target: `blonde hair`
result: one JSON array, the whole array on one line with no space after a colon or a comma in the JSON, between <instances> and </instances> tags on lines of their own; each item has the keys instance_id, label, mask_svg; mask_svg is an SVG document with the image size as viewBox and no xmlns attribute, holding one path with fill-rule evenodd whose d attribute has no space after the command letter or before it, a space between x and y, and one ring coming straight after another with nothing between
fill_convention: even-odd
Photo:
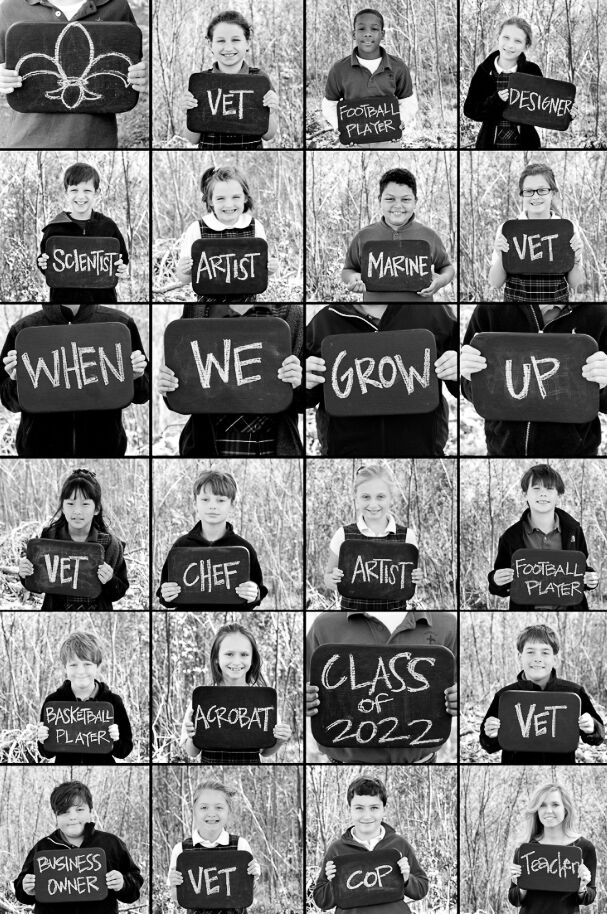
<instances>
[{"instance_id":1,"label":"blonde hair","mask_svg":"<svg viewBox=\"0 0 607 914\"><path fill-rule=\"evenodd\" d=\"M383 479L388 485L392 496L394 496L396 484L394 477L391 471L387 466L379 464L371 464L367 465L361 465L356 471L354 482L354 493L363 484L378 479Z\"/></svg>"},{"instance_id":2,"label":"blonde hair","mask_svg":"<svg viewBox=\"0 0 607 914\"><path fill-rule=\"evenodd\" d=\"M539 819L538 811L542 802L548 794L554 791L559 792L565 811L565 816L562 825L565 835L572 837L577 835L574 828L574 812L573 803L570 794L561 786L550 782L537 789L530 799L526 810L527 842L532 841L542 836L544 832L544 828Z\"/></svg>"},{"instance_id":3,"label":"blonde hair","mask_svg":"<svg viewBox=\"0 0 607 914\"><path fill-rule=\"evenodd\" d=\"M237 793L236 789L225 784L218 779L208 778L198 783L194 789L193 800L193 806L196 803L201 793L205 790L212 790L220 792L225 795L230 812L233 810L233 799Z\"/></svg>"}]
</instances>

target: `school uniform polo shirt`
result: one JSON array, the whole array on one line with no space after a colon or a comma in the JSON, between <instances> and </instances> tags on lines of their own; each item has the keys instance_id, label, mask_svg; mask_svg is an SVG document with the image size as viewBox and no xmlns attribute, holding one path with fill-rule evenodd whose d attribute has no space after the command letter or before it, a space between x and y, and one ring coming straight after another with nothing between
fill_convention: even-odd
<instances>
[{"instance_id":1,"label":"school uniform polo shirt","mask_svg":"<svg viewBox=\"0 0 607 914\"><path fill-rule=\"evenodd\" d=\"M417 221L414 214L397 232L387 225L384 218L360 230L353 239L348 249L343 268L360 273L362 268L362 250L365 243L370 241L421 240L428 242L430 249L431 262L437 274L445 266L450 265L451 261L441 240L437 233L429 227ZM391 292L366 290L363 294L363 302L396 302L401 303L412 302L416 303L434 301L433 296L429 298L422 297L418 293L410 291Z\"/></svg>"},{"instance_id":2,"label":"school uniform polo shirt","mask_svg":"<svg viewBox=\"0 0 607 914\"><path fill-rule=\"evenodd\" d=\"M409 69L401 59L386 52L384 48L380 48L381 54L381 62L373 74L360 64L357 55L357 48L354 48L351 54L334 64L328 74L325 91L325 96L328 100L337 101L344 99L364 98L376 96L393 95L401 99L413 95L413 88Z\"/></svg>"}]
</instances>

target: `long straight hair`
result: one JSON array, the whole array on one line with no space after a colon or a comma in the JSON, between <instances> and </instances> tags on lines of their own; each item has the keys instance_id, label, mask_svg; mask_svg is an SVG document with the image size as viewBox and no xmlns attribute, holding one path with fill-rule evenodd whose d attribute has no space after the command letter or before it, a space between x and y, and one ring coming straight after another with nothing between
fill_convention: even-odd
<instances>
[{"instance_id":1,"label":"long straight hair","mask_svg":"<svg viewBox=\"0 0 607 914\"><path fill-rule=\"evenodd\" d=\"M526 811L526 819L528 832L527 843L540 838L544 833L544 827L539 819L538 811L543 801L548 794L554 791L559 792L565 811L565 816L562 825L565 835L572 837L577 836L574 826L574 819L575 815L571 796L563 787L557 784L550 783L538 788L531 798Z\"/></svg>"},{"instance_id":2,"label":"long straight hair","mask_svg":"<svg viewBox=\"0 0 607 914\"><path fill-rule=\"evenodd\" d=\"M261 658L255 638L251 632L238 623L228 623L220 627L217 632L210 650L210 665L214 684L219 685L222 681L222 674L218 660L219 649L223 640L230 634L240 634L247 638L251 644L252 658L251 666L246 675L246 681L248 685L267 686L261 667Z\"/></svg>"}]
</instances>

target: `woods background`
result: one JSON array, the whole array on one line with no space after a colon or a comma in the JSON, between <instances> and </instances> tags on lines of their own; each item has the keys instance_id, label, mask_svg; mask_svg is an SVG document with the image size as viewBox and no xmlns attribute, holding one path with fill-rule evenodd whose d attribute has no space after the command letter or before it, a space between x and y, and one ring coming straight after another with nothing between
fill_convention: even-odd
<instances>
[{"instance_id":1,"label":"woods background","mask_svg":"<svg viewBox=\"0 0 607 914\"><path fill-rule=\"evenodd\" d=\"M253 214L263 225L266 233L270 257L279 260L279 270L270 276L267 290L257 297L258 302L278 302L301 301L303 293L303 171L301 154L289 152L233 152L221 150L217 152L153 152L153 184L152 207L153 243L152 248L153 296L155 301L197 301L190 283L183 287L175 277L174 269L179 259L180 238L190 224L201 219L207 210L201 202L200 180L206 168L232 165L240 169L247 178L254 203Z\"/></svg>"},{"instance_id":2,"label":"woods background","mask_svg":"<svg viewBox=\"0 0 607 914\"><path fill-rule=\"evenodd\" d=\"M417 914L454 914L457 909L457 781L455 769L411 766L312 766L307 769L306 804L306 858L307 862L306 885L310 888L317 878L325 851L330 843L340 837L351 823L347 794L348 785L355 778L362 775L381 779L385 783L388 795L384 820L409 842L429 880L429 892L425 898L413 904ZM309 910L318 911L316 905L312 903Z\"/></svg>"},{"instance_id":3,"label":"woods background","mask_svg":"<svg viewBox=\"0 0 607 914\"><path fill-rule=\"evenodd\" d=\"M303 111L303 0L232 0L227 4L221 0L208 0L203 4L193 4L187 0L157 0L153 5L152 23L153 31L153 85L154 99L153 124L153 142L156 147L173 148L178 147L193 148L184 137L186 113L182 100L191 74L212 67L213 59L206 37L207 27L216 14L227 9L239 11L253 28L247 63L266 72L279 97L279 130L274 139L266 144L271 147L300 147L302 143Z\"/></svg>"},{"instance_id":4,"label":"woods background","mask_svg":"<svg viewBox=\"0 0 607 914\"><path fill-rule=\"evenodd\" d=\"M41 607L44 595L31 593L22 586L18 574L18 563L29 539L40 536L42 528L48 525L58 506L63 481L80 463L74 459L38 460L2 459L0 463L0 610L35 610ZM101 486L103 512L110 531L125 543L124 552L130 586L124 597L113 605L116 610L149 610L149 475L148 460L123 459L118 461L106 459L85 461L84 466L96 473Z\"/></svg>"},{"instance_id":5,"label":"woods background","mask_svg":"<svg viewBox=\"0 0 607 914\"><path fill-rule=\"evenodd\" d=\"M362 301L361 294L347 292L340 278L347 250L353 238L360 229L381 219L378 202L380 176L391 168L407 168L416 176L418 189L417 219L438 233L455 267L457 250L457 153L409 152L340 151L308 153L306 177L306 253L307 299L312 302ZM456 302L456 278L436 294L435 301Z\"/></svg>"},{"instance_id":6,"label":"woods background","mask_svg":"<svg viewBox=\"0 0 607 914\"><path fill-rule=\"evenodd\" d=\"M520 0L460 0L460 60L461 118L460 139L462 146L473 147L481 124L463 117L463 105L476 67L493 51L497 50L497 41L501 24L510 16L520 16L528 22L533 31L533 43L525 52L527 59L539 65L544 77L572 82L576 85L575 118L567 131L539 130L542 146L562 148L594 148L607 146L607 113L605 101L607 90L607 70L604 65L607 28L600 0Z\"/></svg>"},{"instance_id":7,"label":"woods background","mask_svg":"<svg viewBox=\"0 0 607 914\"><path fill-rule=\"evenodd\" d=\"M592 906L596 914L604 914L607 909L607 893L600 869L607 853L606 825L607 821L604 802L605 777L603 768L517 766L467 766L460 769L460 911L487 914L504 914L513 910L507 899L510 882L509 868L516 847L528 839L525 821L526 805L537 789L550 783L562 785L573 798L576 830L594 844L599 864L596 898Z\"/></svg>"},{"instance_id":8,"label":"woods background","mask_svg":"<svg viewBox=\"0 0 607 914\"><path fill-rule=\"evenodd\" d=\"M488 613L460 613L461 660L460 675L460 699L462 707L460 721L460 760L467 762L500 764L501 752L489 754L480 748L479 739L480 726L495 693L504 686L514 682L521 669L516 646L517 637L528 625L547 624L557 633L560 645L556 668L558 676L584 686L600 716L605 720L605 704L607 672L603 646L607 637L607 620L605 613L593 614L582 612L539 612L532 609L528 612ZM607 745L592 746L580 741L575 760L580 763L607 763Z\"/></svg>"},{"instance_id":9,"label":"woods background","mask_svg":"<svg viewBox=\"0 0 607 914\"><path fill-rule=\"evenodd\" d=\"M99 678L123 699L133 732L134 749L125 761L129 764L146 760L149 756L149 627L147 619L140 613L101 613L93 612L71 613L60 612L28 614L4 611L0 615L0 694L7 696L0 709L0 761L12 763L48 763L47 759L38 755L36 745L36 729L44 699L65 681L66 671L59 658L59 650L62 640L73 631L85 631L96 636L101 643L103 659Z\"/></svg>"},{"instance_id":10,"label":"woods background","mask_svg":"<svg viewBox=\"0 0 607 914\"><path fill-rule=\"evenodd\" d=\"M129 254L129 279L119 281L116 292L120 301L148 302L149 266L148 152L67 152L38 151L34 152L6 152L2 154L2 181L0 185L0 299L4 302L48 302L50 289L37 265L42 228L66 207L62 173L72 164L83 162L95 167L100 175L100 195L93 208L115 221L124 237Z\"/></svg>"},{"instance_id":11,"label":"woods background","mask_svg":"<svg viewBox=\"0 0 607 914\"><path fill-rule=\"evenodd\" d=\"M403 142L406 147L451 147L457 145L457 91L455 74L457 61L457 5L455 0L384 0L379 9L385 20L386 37L382 44L388 54L401 58L410 70L414 89L418 97L419 111L415 121L404 131ZM354 5L348 0L327 3L322 0L313 0L307 6L307 54L306 58L307 102L307 147L312 148L339 147L338 135L325 121L321 113L321 102L325 92L326 80L331 66L351 53L355 45L352 35L354 15L363 5Z\"/></svg>"},{"instance_id":12,"label":"woods background","mask_svg":"<svg viewBox=\"0 0 607 914\"><path fill-rule=\"evenodd\" d=\"M226 623L237 622L252 633L257 643L262 664L262 672L268 686L276 689L278 696L278 720L291 725L292 737L275 755L262 759L262 763L302 762L303 626L302 613L238 612L222 611L154 614L152 710L154 747L153 762L188 761L178 744L185 711L191 706L193 690L197 687L214 685L210 664L210 652L217 630Z\"/></svg>"},{"instance_id":13,"label":"woods background","mask_svg":"<svg viewBox=\"0 0 607 914\"><path fill-rule=\"evenodd\" d=\"M460 571L462 608L480 610L508 610L508 600L488 593L487 575L493 567L497 551L499 537L518 520L527 508L527 501L520 487L520 480L527 469L539 463L539 459L505 460L484 459L474 460L461 460L460 471ZM607 597L607 539L605 533L607 526L607 469L600 459L572 460L547 460L562 476L565 486L565 493L560 500L560 507L575 518L582 526L589 550L589 563L600 576L599 586L594 590L585 592L591 610L604 608Z\"/></svg>"},{"instance_id":14,"label":"woods background","mask_svg":"<svg viewBox=\"0 0 607 914\"><path fill-rule=\"evenodd\" d=\"M18 875L29 851L37 841L56 830L56 822L50 806L50 795L55 786L70 780L80 780L91 789L94 806L91 818L98 829L115 834L124 841L133 860L141 870L144 880L139 900L132 904L119 903L119 911L144 912L148 910L149 886L149 817L148 813L149 777L147 769L129 766L111 768L54 766L50 768L0 767L0 801L3 811L0 821L0 844L3 852L0 856L0 900L6 899L15 911L32 911L31 907L16 902L12 882Z\"/></svg>"},{"instance_id":15,"label":"woods background","mask_svg":"<svg viewBox=\"0 0 607 914\"><path fill-rule=\"evenodd\" d=\"M300 914L302 891L303 825L303 794L302 765L261 768L254 766L201 766L196 769L189 767L155 767L153 774L153 818L154 834L153 861L155 914L170 914L179 908L172 905L166 881L172 847L192 833L192 815L193 797L196 784L209 778L221 781L237 790L233 811L228 823L229 832L245 837L261 867L261 876L257 883L254 904L255 914Z\"/></svg>"},{"instance_id":16,"label":"woods background","mask_svg":"<svg viewBox=\"0 0 607 914\"><path fill-rule=\"evenodd\" d=\"M557 201L563 217L572 220L583 242L582 256L585 279L575 294L570 290L570 301L600 301L607 298L607 257L605 212L607 204L607 155L602 153L545 152L541 151L504 153L462 152L460 158L460 302L503 302L504 288L497 290L490 287L488 277L496 233L506 219L517 219L522 210L522 199L519 195L518 177L528 163L546 163L553 169L560 195Z\"/></svg>"},{"instance_id":17,"label":"woods background","mask_svg":"<svg viewBox=\"0 0 607 914\"><path fill-rule=\"evenodd\" d=\"M193 485L196 478L203 470L212 469L231 472L238 484L239 492L229 519L236 533L249 541L257 553L268 594L262 604L262 609L273 610L301 609L303 592L303 520L302 516L303 476L302 460L274 459L254 460L238 458L234 459L180 460L154 459L153 532L153 591L158 588L163 564L174 541L189 531L197 521ZM155 598L155 607L161 607Z\"/></svg>"}]
</instances>

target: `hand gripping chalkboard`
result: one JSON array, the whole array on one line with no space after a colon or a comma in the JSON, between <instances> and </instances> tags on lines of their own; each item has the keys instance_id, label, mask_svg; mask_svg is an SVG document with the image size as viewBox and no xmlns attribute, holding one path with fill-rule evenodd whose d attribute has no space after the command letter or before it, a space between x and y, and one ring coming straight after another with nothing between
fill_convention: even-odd
<instances>
[{"instance_id":1,"label":"hand gripping chalkboard","mask_svg":"<svg viewBox=\"0 0 607 914\"><path fill-rule=\"evenodd\" d=\"M585 334L562 334L500 333L484 332L475 335L470 344L487 358L487 368L471 375L471 395L474 406L479 415L486 419L506 421L525 421L571 423L588 423L599 413L599 384L583 379L582 368L589 356L599 350L596 341Z\"/></svg>"},{"instance_id":2,"label":"hand gripping chalkboard","mask_svg":"<svg viewBox=\"0 0 607 914\"><path fill-rule=\"evenodd\" d=\"M433 412L439 404L439 386L434 367L437 356L435 337L428 329L417 329L329 335L321 341L321 355L326 363L326 378L323 391L326 412L332 416L402 415Z\"/></svg>"},{"instance_id":3,"label":"hand gripping chalkboard","mask_svg":"<svg viewBox=\"0 0 607 914\"><path fill-rule=\"evenodd\" d=\"M508 78L509 104L503 112L502 116L505 120L520 124L527 124L537 127L565 131L572 121L572 109L576 95L576 86L569 82L550 79L522 73L510 73Z\"/></svg>"},{"instance_id":4,"label":"hand gripping chalkboard","mask_svg":"<svg viewBox=\"0 0 607 914\"><path fill-rule=\"evenodd\" d=\"M363 749L367 746L390 748L431 747L436 749L450 736L451 718L445 707L445 690L454 684L455 666L453 654L444 646L369 646L341 644L324 644L312 653L310 682L318 687L320 703L317 714L311 718L312 734L321 746Z\"/></svg>"},{"instance_id":5,"label":"hand gripping chalkboard","mask_svg":"<svg viewBox=\"0 0 607 914\"><path fill-rule=\"evenodd\" d=\"M16 111L50 113L116 113L131 110L137 103L140 94L130 86L127 73L130 66L142 59L142 33L136 25L128 23L91 22L70 21L66 23L49 23L17 22L10 26L6 34L6 68L12 70L17 70L23 81L21 87L15 89L7 97L9 105Z\"/></svg>"},{"instance_id":6,"label":"hand gripping chalkboard","mask_svg":"<svg viewBox=\"0 0 607 914\"><path fill-rule=\"evenodd\" d=\"M517 752L566 753L575 751L579 741L579 728L578 721L581 714L581 701L577 694L568 692L544 691L508 690L500 695L498 709L500 724L498 732L498 743L504 749Z\"/></svg>"},{"instance_id":7,"label":"hand gripping chalkboard","mask_svg":"<svg viewBox=\"0 0 607 914\"><path fill-rule=\"evenodd\" d=\"M363 244L361 259L361 278L368 291L418 291L426 288L432 283L432 263L429 242L419 240L399 241L370 241Z\"/></svg>"},{"instance_id":8,"label":"hand gripping chalkboard","mask_svg":"<svg viewBox=\"0 0 607 914\"><path fill-rule=\"evenodd\" d=\"M368 537L364 539L346 539L341 545L339 554L338 567L344 571L344 576L337 586L339 593L343 596L366 599L397 600L409 600L415 592L415 585L411 579L412 569L417 568L419 553L416 546L389 538Z\"/></svg>"},{"instance_id":9,"label":"hand gripping chalkboard","mask_svg":"<svg viewBox=\"0 0 607 914\"><path fill-rule=\"evenodd\" d=\"M167 325L164 338L165 363L178 376L179 386L177 390L165 395L169 408L183 414L212 413L259 414L271 414L285 411L293 401L293 390L290 384L280 381L276 375L285 358L291 354L291 339L289 325L280 318L272 317L248 318L244 316L239 318L180 319Z\"/></svg>"},{"instance_id":10,"label":"hand gripping chalkboard","mask_svg":"<svg viewBox=\"0 0 607 914\"><path fill-rule=\"evenodd\" d=\"M237 134L262 137L268 132L270 109L263 105L263 98L272 87L269 78L264 74L227 74L215 71L193 73L190 77L188 89L198 100L198 107L187 110L187 129L193 132L210 132L222 134Z\"/></svg>"},{"instance_id":11,"label":"hand gripping chalkboard","mask_svg":"<svg viewBox=\"0 0 607 914\"><path fill-rule=\"evenodd\" d=\"M230 909L247 908L253 903L254 877L247 874L247 866L253 858L249 852L236 850L231 847L218 846L212 849L196 848L183 850L177 859L176 869L183 874L184 882L176 887L178 904L185 908Z\"/></svg>"},{"instance_id":12,"label":"hand gripping chalkboard","mask_svg":"<svg viewBox=\"0 0 607 914\"><path fill-rule=\"evenodd\" d=\"M398 97L387 95L343 100L339 101L337 107L338 126L340 143L345 145L395 141L400 140L402 136L401 120Z\"/></svg>"},{"instance_id":13,"label":"hand gripping chalkboard","mask_svg":"<svg viewBox=\"0 0 607 914\"><path fill-rule=\"evenodd\" d=\"M97 598L101 592L102 586L97 574L98 569L104 561L104 550L102 544L91 542L79 542L51 539L34 539L27 541L26 556L34 566L34 574L23 579L24 586L31 591L78 597Z\"/></svg>"},{"instance_id":14,"label":"hand gripping chalkboard","mask_svg":"<svg viewBox=\"0 0 607 914\"><path fill-rule=\"evenodd\" d=\"M584 599L584 577L586 569L586 557L582 552L573 550L518 549L514 552L511 560L515 575L511 584L510 593L511 600L518 604L534 606L542 605L575 606Z\"/></svg>"},{"instance_id":15,"label":"hand gripping chalkboard","mask_svg":"<svg viewBox=\"0 0 607 914\"><path fill-rule=\"evenodd\" d=\"M256 237L243 236L243 237L218 238L211 237L195 240L192 246L192 288L199 295L250 295L264 292L268 284L268 247L265 239Z\"/></svg>"},{"instance_id":16,"label":"hand gripping chalkboard","mask_svg":"<svg viewBox=\"0 0 607 914\"><path fill-rule=\"evenodd\" d=\"M564 893L578 892L580 880L578 875L579 867L583 861L582 850L573 844L567 845L551 845L535 843L529 843L519 846L519 862L522 868L522 872L517 881L518 887L522 889Z\"/></svg>"},{"instance_id":17,"label":"hand gripping chalkboard","mask_svg":"<svg viewBox=\"0 0 607 914\"><path fill-rule=\"evenodd\" d=\"M24 328L16 337L17 365L16 381L19 403L23 411L34 413L90 411L122 409L133 401L134 385L131 358L131 340L129 330L123 323L101 323L75 324Z\"/></svg>"},{"instance_id":18,"label":"hand gripping chalkboard","mask_svg":"<svg viewBox=\"0 0 607 914\"><path fill-rule=\"evenodd\" d=\"M45 749L52 753L108 754L112 752L114 744L107 731L114 722L114 709L110 702L102 701L47 701L43 709L43 722L49 729L49 735L44 744Z\"/></svg>"},{"instance_id":19,"label":"hand gripping chalkboard","mask_svg":"<svg viewBox=\"0 0 607 914\"><path fill-rule=\"evenodd\" d=\"M340 855L334 858L336 872L333 883L333 892L337 907L345 909L371 907L403 900L405 890L403 876L398 865L399 851L387 849Z\"/></svg>"},{"instance_id":20,"label":"hand gripping chalkboard","mask_svg":"<svg viewBox=\"0 0 607 914\"><path fill-rule=\"evenodd\" d=\"M250 580L250 557L248 549L242 546L224 547L176 547L171 549L168 556L168 581L179 583L182 593L171 603L204 604L242 604L248 602L236 593L235 588L241 584Z\"/></svg>"},{"instance_id":21,"label":"hand gripping chalkboard","mask_svg":"<svg viewBox=\"0 0 607 914\"><path fill-rule=\"evenodd\" d=\"M544 274L562 275L568 273L575 265L575 255L570 243L574 233L574 227L569 219L514 219L505 221L502 227L502 233L509 244L509 251L502 253L502 264L506 273L527 275Z\"/></svg>"},{"instance_id":22,"label":"hand gripping chalkboard","mask_svg":"<svg viewBox=\"0 0 607 914\"><path fill-rule=\"evenodd\" d=\"M193 717L196 733L193 739L194 745L200 748L254 750L272 746L276 741L273 731L277 721L277 695L275 689L267 687L244 686L240 687L202 686L195 689L192 697Z\"/></svg>"},{"instance_id":23,"label":"hand gripping chalkboard","mask_svg":"<svg viewBox=\"0 0 607 914\"><path fill-rule=\"evenodd\" d=\"M80 237L50 236L45 243L45 252L49 257L45 275L46 283L52 288L115 288L118 281L116 266L120 256L120 244L117 238L85 236Z\"/></svg>"},{"instance_id":24,"label":"hand gripping chalkboard","mask_svg":"<svg viewBox=\"0 0 607 914\"><path fill-rule=\"evenodd\" d=\"M34 855L35 896L36 902L43 904L53 904L56 910L61 903L77 903L81 905L104 900L109 895L106 882L107 870L107 861L104 849L95 847L79 847L39 851Z\"/></svg>"}]
</instances>

